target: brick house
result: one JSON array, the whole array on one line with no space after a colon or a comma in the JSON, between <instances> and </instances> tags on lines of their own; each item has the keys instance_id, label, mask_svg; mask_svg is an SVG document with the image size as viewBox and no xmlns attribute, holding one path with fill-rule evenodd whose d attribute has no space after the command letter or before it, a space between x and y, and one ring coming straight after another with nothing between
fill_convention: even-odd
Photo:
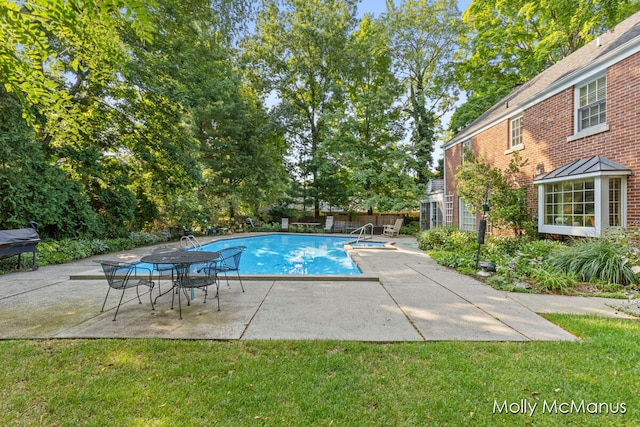
<instances>
[{"instance_id":1,"label":"brick house","mask_svg":"<svg viewBox=\"0 0 640 427\"><path fill-rule=\"evenodd\" d=\"M516 150L529 163L523 170L529 190L529 204L538 222L538 230L543 233L583 236L597 236L610 227L626 226L640 221L640 89L640 14L639 12L513 91L444 145L445 163L445 208L452 213L447 216L449 224L468 230L476 230L479 217L469 213L460 197L456 193L456 172L461 162L464 149L481 156L494 167L506 168Z\"/></svg>"}]
</instances>

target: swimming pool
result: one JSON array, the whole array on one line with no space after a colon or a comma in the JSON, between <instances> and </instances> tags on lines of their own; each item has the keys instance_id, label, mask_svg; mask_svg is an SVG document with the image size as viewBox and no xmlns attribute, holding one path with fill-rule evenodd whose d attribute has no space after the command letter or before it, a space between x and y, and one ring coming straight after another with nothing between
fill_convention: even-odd
<instances>
[{"instance_id":1,"label":"swimming pool","mask_svg":"<svg viewBox=\"0 0 640 427\"><path fill-rule=\"evenodd\" d=\"M267 234L267 235L217 240L192 250L214 251L233 246L246 246L247 250L242 255L240 265L240 274L273 275L358 275L362 274L356 264L349 256L344 248L344 244L353 241L353 237L346 237L288 234Z\"/></svg>"}]
</instances>

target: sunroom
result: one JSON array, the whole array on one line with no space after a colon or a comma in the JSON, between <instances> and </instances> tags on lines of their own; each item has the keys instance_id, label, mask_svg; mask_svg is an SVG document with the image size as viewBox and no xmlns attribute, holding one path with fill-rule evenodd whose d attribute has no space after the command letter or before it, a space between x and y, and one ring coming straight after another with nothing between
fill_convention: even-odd
<instances>
[{"instance_id":1,"label":"sunroom","mask_svg":"<svg viewBox=\"0 0 640 427\"><path fill-rule=\"evenodd\" d=\"M600 156L593 156L578 160L536 177L533 182L538 188L538 230L542 233L577 236L601 236L604 231L611 227L626 227L626 200L627 176L631 174L631 170L617 163Z\"/></svg>"}]
</instances>

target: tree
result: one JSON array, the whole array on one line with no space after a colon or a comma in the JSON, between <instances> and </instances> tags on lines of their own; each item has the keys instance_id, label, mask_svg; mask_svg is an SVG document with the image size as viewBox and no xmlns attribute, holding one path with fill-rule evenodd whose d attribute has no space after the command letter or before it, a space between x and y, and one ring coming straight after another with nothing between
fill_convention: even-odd
<instances>
[{"instance_id":1,"label":"tree","mask_svg":"<svg viewBox=\"0 0 640 427\"><path fill-rule=\"evenodd\" d=\"M25 117L34 120L32 106L37 106L37 110L49 118L49 125L55 128L61 121L69 125L80 118L81 113L71 101L71 95L62 76L72 69L77 75L99 80L110 79L126 55L126 49L119 36L118 29L128 25L147 40L150 30L147 19L148 9L153 4L126 0L34 0L17 2L4 0L0 3L0 37L3 41L0 51L0 76L8 91L15 93L23 105Z\"/></svg>"},{"instance_id":2,"label":"tree","mask_svg":"<svg viewBox=\"0 0 640 427\"><path fill-rule=\"evenodd\" d=\"M328 182L322 196L324 200L331 200L332 195L350 194L352 208L367 209L370 214L375 210L403 209L409 205L413 207L417 198L414 184L405 166L409 157L400 145L404 134L401 106L397 101L402 93L403 87L392 71L391 53L388 47L384 23L366 15L362 20L358 29L350 38L349 49L345 51L350 66L343 72L340 82L345 94L345 107L329 116L328 124L331 130L321 147L322 157L330 161L331 166L321 177Z\"/></svg>"},{"instance_id":3,"label":"tree","mask_svg":"<svg viewBox=\"0 0 640 427\"><path fill-rule=\"evenodd\" d=\"M406 87L405 109L411 121L412 130L411 141L413 160L409 166L416 172L416 182L424 184L432 177L433 153L438 134L441 117L452 108L457 99L455 87L455 75L452 67L455 53L458 48L457 44L464 30L457 7L457 2L453 0L404 0L397 8L392 1L387 1L387 18L391 53L394 58L396 73L402 77Z\"/></svg>"},{"instance_id":4,"label":"tree","mask_svg":"<svg viewBox=\"0 0 640 427\"><path fill-rule=\"evenodd\" d=\"M24 228L27 222L33 220L39 223L41 235L51 237L79 237L101 232L100 223L97 216L91 209L88 198L81 192L82 188L78 183L67 178L63 171L46 161L42 145L35 137L35 133L22 116L22 106L14 93L6 93L5 87L0 87L0 223L2 228Z\"/></svg>"},{"instance_id":5,"label":"tree","mask_svg":"<svg viewBox=\"0 0 640 427\"><path fill-rule=\"evenodd\" d=\"M147 6L125 0L101 1L46 1L34 0L21 2L4 1L0 5L0 36L4 40L0 50L0 76L6 89L21 102L22 115L37 132L31 135L34 146L31 167L51 178L50 189L55 202L62 204L56 211L40 212L40 217L44 216L42 232L54 234L67 233L71 235L102 233L107 225L115 227L113 219L117 218L126 222L131 220L133 195L122 187L114 191L94 185L108 169L101 169L99 160L101 155L101 133L105 131L103 89L117 80L117 73L129 51L120 37L120 29L126 27L148 40ZM66 189L63 195L56 191L59 180L65 181ZM91 219L87 209L91 205L100 216ZM56 215L57 211L64 211L66 216L62 219ZM58 221L55 225L45 226L55 217ZM20 145L20 139L12 139L11 143ZM18 175L26 180L28 175Z\"/></svg>"},{"instance_id":6,"label":"tree","mask_svg":"<svg viewBox=\"0 0 640 427\"><path fill-rule=\"evenodd\" d=\"M506 2L499 0L473 0L463 16L471 31L460 40L462 61L458 70L458 80L462 89L467 92L467 104L455 113L449 129L458 132L512 90L516 85L524 83L558 61L567 56L640 9L640 3L633 0L610 0L606 1L590 0L518 0Z\"/></svg>"},{"instance_id":7,"label":"tree","mask_svg":"<svg viewBox=\"0 0 640 427\"><path fill-rule=\"evenodd\" d=\"M226 206L229 217L234 220L238 206L249 208L251 215L256 216L260 207L274 202L283 194L286 175L284 168L285 145L282 134L263 109L259 100L249 88L238 85L239 91L231 93L224 103L224 111L212 117L207 115L201 116L198 121L201 134L203 164L205 168L205 184L204 191L206 195L226 201Z\"/></svg>"},{"instance_id":8,"label":"tree","mask_svg":"<svg viewBox=\"0 0 640 427\"><path fill-rule=\"evenodd\" d=\"M526 187L519 184L523 179L521 169L527 164L527 160L523 160L516 151L507 168L503 170L491 167L482 157L475 157L468 152L465 156L465 161L458 169L456 174L457 184L456 191L468 206L471 213L481 212L488 191L490 195L491 210L488 217L495 227L500 228L509 227L516 236L522 236L533 231L532 219L529 212Z\"/></svg>"},{"instance_id":9,"label":"tree","mask_svg":"<svg viewBox=\"0 0 640 427\"><path fill-rule=\"evenodd\" d=\"M320 204L319 180L322 161L318 150L327 133L327 114L340 106L342 101L341 89L335 82L346 65L344 53L349 35L355 26L356 0L266 0L264 9L258 17L255 36L245 43L248 61L251 65L254 80L263 92L273 96L281 104L278 111L283 114L282 121L292 148L296 169L294 176L299 180L308 181L309 195L313 198L315 215L319 216Z\"/></svg>"}]
</instances>

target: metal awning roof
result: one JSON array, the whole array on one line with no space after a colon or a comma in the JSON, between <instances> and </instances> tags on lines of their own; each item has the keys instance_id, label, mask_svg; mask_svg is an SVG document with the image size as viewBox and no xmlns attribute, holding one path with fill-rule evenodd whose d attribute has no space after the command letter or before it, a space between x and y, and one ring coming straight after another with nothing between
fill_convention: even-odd
<instances>
[{"instance_id":1,"label":"metal awning roof","mask_svg":"<svg viewBox=\"0 0 640 427\"><path fill-rule=\"evenodd\" d=\"M606 175L630 175L632 171L628 168L610 160L600 156L593 156L578 160L562 166L550 172L540 175L534 179L534 183L553 180L560 180L572 177Z\"/></svg>"}]
</instances>

